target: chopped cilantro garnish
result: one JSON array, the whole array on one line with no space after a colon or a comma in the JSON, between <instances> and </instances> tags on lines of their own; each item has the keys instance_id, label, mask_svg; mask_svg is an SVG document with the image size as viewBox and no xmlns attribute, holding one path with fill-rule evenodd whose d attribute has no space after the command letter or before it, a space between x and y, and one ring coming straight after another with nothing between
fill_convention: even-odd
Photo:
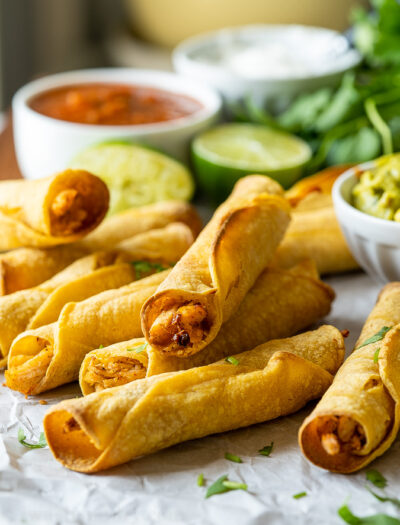
<instances>
[{"instance_id":1,"label":"chopped cilantro garnish","mask_svg":"<svg viewBox=\"0 0 400 525\"><path fill-rule=\"evenodd\" d=\"M239 364L239 360L232 356L230 356L225 358L225 361L235 366L238 366Z\"/></svg>"},{"instance_id":2,"label":"chopped cilantro garnish","mask_svg":"<svg viewBox=\"0 0 400 525\"><path fill-rule=\"evenodd\" d=\"M38 442L36 444L32 443L28 443L26 440L26 436L22 428L19 428L18 433L18 441L23 445L28 448L35 449L39 448L43 448L47 446L47 444L44 433L42 432L40 433Z\"/></svg>"},{"instance_id":3,"label":"chopped cilantro garnish","mask_svg":"<svg viewBox=\"0 0 400 525\"><path fill-rule=\"evenodd\" d=\"M380 348L379 346L375 351L374 354L373 359L374 363L378 363Z\"/></svg>"},{"instance_id":4,"label":"chopped cilantro garnish","mask_svg":"<svg viewBox=\"0 0 400 525\"><path fill-rule=\"evenodd\" d=\"M238 456L230 453L228 452L226 452L224 457L228 460L234 462L238 463L242 463L242 459Z\"/></svg>"},{"instance_id":5,"label":"chopped cilantro garnish","mask_svg":"<svg viewBox=\"0 0 400 525\"><path fill-rule=\"evenodd\" d=\"M214 482L208 489L205 497L208 498L214 495L221 494L233 490L247 490L247 484L229 481L227 475L223 475Z\"/></svg>"},{"instance_id":6,"label":"chopped cilantro garnish","mask_svg":"<svg viewBox=\"0 0 400 525\"><path fill-rule=\"evenodd\" d=\"M366 479L379 488L385 488L387 484L387 481L385 477L378 471L374 469L371 469L366 472Z\"/></svg>"},{"instance_id":7,"label":"chopped cilantro garnish","mask_svg":"<svg viewBox=\"0 0 400 525\"><path fill-rule=\"evenodd\" d=\"M382 502L389 502L393 504L398 507L400 507L400 499L390 497L386 496L382 496L378 494L373 491L367 486L366 485L367 490L377 499Z\"/></svg>"},{"instance_id":8,"label":"chopped cilantro garnish","mask_svg":"<svg viewBox=\"0 0 400 525\"><path fill-rule=\"evenodd\" d=\"M307 493L305 491L292 495L293 499L300 499L307 496Z\"/></svg>"},{"instance_id":9,"label":"chopped cilantro garnish","mask_svg":"<svg viewBox=\"0 0 400 525\"><path fill-rule=\"evenodd\" d=\"M132 351L138 354L144 352L147 346L147 343L142 343L144 344L135 347L129 348L128 348L125 350L130 352Z\"/></svg>"},{"instance_id":10,"label":"chopped cilantro garnish","mask_svg":"<svg viewBox=\"0 0 400 525\"><path fill-rule=\"evenodd\" d=\"M355 349L359 349L370 344L377 342L383 339L388 331L392 328L390 327L384 326L375 334L369 338L367 339L359 346Z\"/></svg>"},{"instance_id":11,"label":"chopped cilantro garnish","mask_svg":"<svg viewBox=\"0 0 400 525\"><path fill-rule=\"evenodd\" d=\"M104 347L103 343L102 345L101 343L98 348L101 349L105 348Z\"/></svg>"},{"instance_id":12,"label":"chopped cilantro garnish","mask_svg":"<svg viewBox=\"0 0 400 525\"><path fill-rule=\"evenodd\" d=\"M400 525L400 520L396 518L383 514L378 514L365 517L358 517L354 515L345 503L338 511L338 515L347 523L351 525Z\"/></svg>"},{"instance_id":13,"label":"chopped cilantro garnish","mask_svg":"<svg viewBox=\"0 0 400 525\"><path fill-rule=\"evenodd\" d=\"M200 487L204 486L205 483L204 478L204 474L202 473L198 475L197 480L197 485Z\"/></svg>"},{"instance_id":14,"label":"chopped cilantro garnish","mask_svg":"<svg viewBox=\"0 0 400 525\"><path fill-rule=\"evenodd\" d=\"M167 269L167 266L165 266L159 263L146 261L133 261L130 263L134 266L137 279L141 279L142 275L154 271L157 273Z\"/></svg>"},{"instance_id":15,"label":"chopped cilantro garnish","mask_svg":"<svg viewBox=\"0 0 400 525\"><path fill-rule=\"evenodd\" d=\"M274 443L275 442L271 442L271 444L263 447L263 448L258 451L259 454L265 456L269 457L273 449Z\"/></svg>"}]
</instances>

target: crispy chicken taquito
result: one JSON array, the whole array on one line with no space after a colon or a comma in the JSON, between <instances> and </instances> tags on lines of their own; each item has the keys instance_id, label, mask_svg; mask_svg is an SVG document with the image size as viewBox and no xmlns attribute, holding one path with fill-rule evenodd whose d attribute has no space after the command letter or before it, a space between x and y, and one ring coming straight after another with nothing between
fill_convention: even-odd
<instances>
[{"instance_id":1,"label":"crispy chicken taquito","mask_svg":"<svg viewBox=\"0 0 400 525\"><path fill-rule=\"evenodd\" d=\"M332 326L324 326L313 332L308 332L291 338L271 341L249 351L237 355L229 362L224 360L206 366L183 371L167 373L132 382L78 399L65 401L57 405L46 414L44 424L47 442L55 457L66 467L81 472L94 472L108 468L181 442L262 422L295 412L312 399L320 397L331 383L333 375L343 360L344 348L343 339L339 331Z\"/></svg>"},{"instance_id":2,"label":"crispy chicken taquito","mask_svg":"<svg viewBox=\"0 0 400 525\"><path fill-rule=\"evenodd\" d=\"M10 349L6 379L7 386L28 395L35 395L61 385L78 379L80 366L86 354L101 345L107 346L114 343L141 336L140 311L145 301L168 274L169 270L165 270L116 289L108 290L78 303L69 303L64 306L56 323L43 326L34 330L29 330L19 335L14 341Z\"/></svg>"},{"instance_id":3,"label":"crispy chicken taquito","mask_svg":"<svg viewBox=\"0 0 400 525\"><path fill-rule=\"evenodd\" d=\"M366 321L354 351L340 369L332 385L312 413L304 422L300 430L299 439L302 450L306 457L318 466L336 472L347 473L357 471L385 452L397 436L400 420L400 325L400 283L391 283L383 288L376 305Z\"/></svg>"},{"instance_id":4,"label":"crispy chicken taquito","mask_svg":"<svg viewBox=\"0 0 400 525\"><path fill-rule=\"evenodd\" d=\"M310 257L314 259L320 274L329 274L350 271L359 268L358 264L353 258L337 221L333 206L331 195L332 186L336 179L349 166L339 166L328 168L317 174L301 180L285 193L292 207L292 219L282 243L278 248L274 261L277 265L288 268L305 258Z\"/></svg>"},{"instance_id":5,"label":"crispy chicken taquito","mask_svg":"<svg viewBox=\"0 0 400 525\"><path fill-rule=\"evenodd\" d=\"M166 372L206 365L221 359L230 354L243 352L271 339L290 336L307 327L329 313L334 294L332 289L319 280L314 263L309 260L289 270L274 268L265 270L248 293L237 310L227 322L223 324L216 338L203 350L186 358L170 356L152 350L150 346L144 345L142 340L129 341L107 348L93 350L84 359L80 372L80 385L84 394L123 384L133 380ZM131 350L139 346L139 352Z\"/></svg>"},{"instance_id":6,"label":"crispy chicken taquito","mask_svg":"<svg viewBox=\"0 0 400 525\"><path fill-rule=\"evenodd\" d=\"M96 227L103 219L108 209L109 199L109 193L107 187L101 179L85 171L79 170L67 170L61 173L47 178L30 181L20 180L0 182L0 250L6 250L23 246L53 246L57 244L69 243L80 239Z\"/></svg>"},{"instance_id":7,"label":"crispy chicken taquito","mask_svg":"<svg viewBox=\"0 0 400 525\"><path fill-rule=\"evenodd\" d=\"M62 308L67 302L80 301L107 289L120 287L132 281L168 267L182 256L193 241L193 235L189 227L180 223L173 223L165 227L144 232L118 244L113 251L94 253L76 261L47 281L32 289L22 290L0 298L0 354L2 358L0 365L4 366L11 343L17 335L29 328L35 328L56 321Z\"/></svg>"},{"instance_id":8,"label":"crispy chicken taquito","mask_svg":"<svg viewBox=\"0 0 400 525\"><path fill-rule=\"evenodd\" d=\"M147 340L155 350L184 358L200 351L215 338L223 322L229 319L264 268L268 265L289 223L289 206L282 196L282 188L269 177L254 175L242 178L236 185L230 197L216 211L213 217L188 251L178 263L157 291L145 304L142 314L143 332Z\"/></svg>"},{"instance_id":9,"label":"crispy chicken taquito","mask_svg":"<svg viewBox=\"0 0 400 525\"><path fill-rule=\"evenodd\" d=\"M186 224L192 231L194 238L198 235L202 226L201 221L194 207L187 203L176 201L165 201L139 208L131 209L105 219L100 226L83 240L67 246L59 246L48 248L22 248L0 255L0 295L5 295L19 290L33 287L49 279L77 259L94 251L109 249L124 240L152 229L161 228L173 222L180 222Z\"/></svg>"}]
</instances>

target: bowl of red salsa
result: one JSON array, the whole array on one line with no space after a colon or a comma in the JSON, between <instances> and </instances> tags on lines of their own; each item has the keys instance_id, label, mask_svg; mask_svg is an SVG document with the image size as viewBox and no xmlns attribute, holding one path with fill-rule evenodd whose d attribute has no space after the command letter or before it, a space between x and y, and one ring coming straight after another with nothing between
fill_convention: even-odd
<instances>
[{"instance_id":1,"label":"bowl of red salsa","mask_svg":"<svg viewBox=\"0 0 400 525\"><path fill-rule=\"evenodd\" d=\"M13 100L14 138L18 162L25 177L31 179L43 177L64 169L78 153L91 145L106 141L127 141L146 144L161 150L181 160L186 160L191 137L218 121L222 100L212 89L173 73L119 68L109 68L77 71L48 76L27 84L16 93Z\"/></svg>"}]
</instances>

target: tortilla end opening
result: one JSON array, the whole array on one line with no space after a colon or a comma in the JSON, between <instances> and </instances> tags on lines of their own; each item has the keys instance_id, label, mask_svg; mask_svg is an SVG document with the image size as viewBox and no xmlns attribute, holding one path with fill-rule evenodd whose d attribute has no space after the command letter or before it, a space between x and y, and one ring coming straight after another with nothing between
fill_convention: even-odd
<instances>
[{"instance_id":1,"label":"tortilla end opening","mask_svg":"<svg viewBox=\"0 0 400 525\"><path fill-rule=\"evenodd\" d=\"M347 474L357 471L367 460L368 456L354 455L347 452L340 452L334 455L328 454L323 447L321 441L318 431L319 417L316 417L302 425L299 434L299 441L300 447L305 457L316 466L332 472Z\"/></svg>"},{"instance_id":2,"label":"tortilla end opening","mask_svg":"<svg viewBox=\"0 0 400 525\"><path fill-rule=\"evenodd\" d=\"M83 234L92 230L100 223L107 213L109 201L109 192L107 186L101 179L86 171L82 170L73 170L69 169L61 173L55 180L50 192L48 203L49 224L50 234L54 236L62 237L66 237Z\"/></svg>"},{"instance_id":3,"label":"tortilla end opening","mask_svg":"<svg viewBox=\"0 0 400 525\"><path fill-rule=\"evenodd\" d=\"M44 429L47 442L55 458L62 463L62 465L74 471L86 473L95 472L94 466L102 453L93 443L71 412L66 409L58 408L47 413L44 419Z\"/></svg>"}]
</instances>

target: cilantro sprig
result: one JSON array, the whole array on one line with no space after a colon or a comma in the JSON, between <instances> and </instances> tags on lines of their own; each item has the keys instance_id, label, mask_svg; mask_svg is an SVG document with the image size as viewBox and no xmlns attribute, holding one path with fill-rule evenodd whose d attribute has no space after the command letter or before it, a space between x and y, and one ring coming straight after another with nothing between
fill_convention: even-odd
<instances>
[{"instance_id":1,"label":"cilantro sprig","mask_svg":"<svg viewBox=\"0 0 400 525\"><path fill-rule=\"evenodd\" d=\"M374 485L379 488L384 488L387 486L387 482L386 478L377 470L375 469L371 469L366 472L366 479Z\"/></svg>"},{"instance_id":2,"label":"cilantro sprig","mask_svg":"<svg viewBox=\"0 0 400 525\"><path fill-rule=\"evenodd\" d=\"M223 475L214 482L208 489L204 498L208 498L215 495L220 494L234 490L243 490L247 491L248 487L247 484L232 481L228 480L228 475Z\"/></svg>"},{"instance_id":3,"label":"cilantro sprig","mask_svg":"<svg viewBox=\"0 0 400 525\"><path fill-rule=\"evenodd\" d=\"M169 266L165 266L160 263L140 260L138 261L131 261L131 263L134 267L137 279L141 279L144 274L153 272L158 273L168 269Z\"/></svg>"},{"instance_id":4,"label":"cilantro sprig","mask_svg":"<svg viewBox=\"0 0 400 525\"><path fill-rule=\"evenodd\" d=\"M353 514L346 503L339 508L338 513L342 520L351 525L400 525L400 520L391 516L384 514L378 514L365 517L359 517Z\"/></svg>"},{"instance_id":5,"label":"cilantro sprig","mask_svg":"<svg viewBox=\"0 0 400 525\"><path fill-rule=\"evenodd\" d=\"M41 432L37 443L30 443L26 441L26 436L23 429L19 427L18 432L18 439L19 443L28 448L33 449L43 448L47 446L47 442L46 441L44 432Z\"/></svg>"},{"instance_id":6,"label":"cilantro sprig","mask_svg":"<svg viewBox=\"0 0 400 525\"><path fill-rule=\"evenodd\" d=\"M377 333L367 339L360 345L356 348L356 350L373 343L380 341L384 338L386 334L391 328L392 327L383 326Z\"/></svg>"},{"instance_id":7,"label":"cilantro sprig","mask_svg":"<svg viewBox=\"0 0 400 525\"><path fill-rule=\"evenodd\" d=\"M270 442L272 443L269 445L264 446L263 448L258 451L259 454L264 456L269 457L272 451L274 446L274 442Z\"/></svg>"}]
</instances>

